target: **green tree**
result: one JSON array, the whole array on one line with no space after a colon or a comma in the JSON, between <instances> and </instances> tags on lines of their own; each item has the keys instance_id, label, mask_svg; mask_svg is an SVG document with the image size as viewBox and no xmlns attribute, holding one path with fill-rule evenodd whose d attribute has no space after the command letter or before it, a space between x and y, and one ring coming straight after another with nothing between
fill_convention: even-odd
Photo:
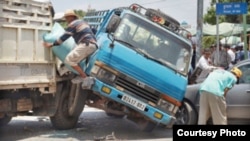
<instances>
[{"instance_id":1,"label":"green tree","mask_svg":"<svg viewBox=\"0 0 250 141\"><path fill-rule=\"evenodd\" d=\"M216 4L217 0L211 0L210 5L211 6L207 9L207 13L205 14L203 20L204 18L204 23L212 24L212 25L216 24ZM242 23L242 15L220 15L219 18L219 23L223 22L238 23ZM236 2L243 2L243 0L218 0L219 3ZM250 23L250 16L248 13L247 16L247 23ZM249 6L250 0L246 0ZM248 12L250 8L248 5Z\"/></svg>"},{"instance_id":2,"label":"green tree","mask_svg":"<svg viewBox=\"0 0 250 141\"><path fill-rule=\"evenodd\" d=\"M82 19L86 14L86 12L82 10L74 10L76 14L77 14L80 19Z\"/></svg>"},{"instance_id":3,"label":"green tree","mask_svg":"<svg viewBox=\"0 0 250 141\"><path fill-rule=\"evenodd\" d=\"M204 23L212 24L212 25L216 24L216 2L213 2L216 0L212 0L210 3L210 7L207 9L207 13L204 15L203 19ZM224 22L225 20L225 16L220 16L219 19L219 23Z\"/></svg>"},{"instance_id":4,"label":"green tree","mask_svg":"<svg viewBox=\"0 0 250 141\"><path fill-rule=\"evenodd\" d=\"M204 23L211 24L211 25L215 25L216 23L216 4L217 0L211 0L210 5L211 6L207 9L207 13L204 15L203 19ZM242 23L243 20L242 15L220 15L219 18L219 23L225 22L234 23ZM208 47L212 44L216 42L216 36L203 36L203 42L202 40L203 46L204 47ZM234 2L243 2L243 0L218 0L219 3ZM250 15L248 12L247 16L247 23L250 23ZM248 11L250 10L250 5L249 7L250 1L250 0L246 0L246 1L248 4Z\"/></svg>"}]
</instances>

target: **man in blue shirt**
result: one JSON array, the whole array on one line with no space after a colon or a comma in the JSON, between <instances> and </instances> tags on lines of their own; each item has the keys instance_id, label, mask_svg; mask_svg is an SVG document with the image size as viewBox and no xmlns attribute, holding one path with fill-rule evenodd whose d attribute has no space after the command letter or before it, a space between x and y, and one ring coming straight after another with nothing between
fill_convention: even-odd
<instances>
[{"instance_id":1,"label":"man in blue shirt","mask_svg":"<svg viewBox=\"0 0 250 141\"><path fill-rule=\"evenodd\" d=\"M236 83L242 75L242 71L235 67L230 72L226 70L222 69L219 69L212 71L201 85L200 88L200 104L199 115L198 124L202 125L206 124L208 119L212 116L213 124L218 125L226 125L227 123L226 102L225 98L227 93Z\"/></svg>"},{"instance_id":2,"label":"man in blue shirt","mask_svg":"<svg viewBox=\"0 0 250 141\"><path fill-rule=\"evenodd\" d=\"M95 36L90 27L87 23L82 20L79 20L78 17L73 10L67 10L64 15L64 17L67 23L68 23L68 27L66 29L64 34L53 43L50 43L44 42L44 46L49 48L53 46L58 46L70 37L72 36L74 39L76 44L77 44L75 48L67 55L64 62L72 66L72 68L76 70L82 78L86 78L87 76L83 70L81 68L78 63L82 60L86 58L94 52L97 48L96 40Z\"/></svg>"}]
</instances>

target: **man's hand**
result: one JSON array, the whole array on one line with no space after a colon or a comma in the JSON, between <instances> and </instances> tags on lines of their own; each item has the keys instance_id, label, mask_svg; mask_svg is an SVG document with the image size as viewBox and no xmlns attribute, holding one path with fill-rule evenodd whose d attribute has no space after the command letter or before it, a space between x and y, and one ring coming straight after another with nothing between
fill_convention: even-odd
<instances>
[{"instance_id":1,"label":"man's hand","mask_svg":"<svg viewBox=\"0 0 250 141\"><path fill-rule=\"evenodd\" d=\"M53 43L43 42L43 46L47 48L51 48L53 45Z\"/></svg>"},{"instance_id":2,"label":"man's hand","mask_svg":"<svg viewBox=\"0 0 250 141\"><path fill-rule=\"evenodd\" d=\"M224 97L226 97L227 93L230 89L229 88L225 88L224 91Z\"/></svg>"}]
</instances>

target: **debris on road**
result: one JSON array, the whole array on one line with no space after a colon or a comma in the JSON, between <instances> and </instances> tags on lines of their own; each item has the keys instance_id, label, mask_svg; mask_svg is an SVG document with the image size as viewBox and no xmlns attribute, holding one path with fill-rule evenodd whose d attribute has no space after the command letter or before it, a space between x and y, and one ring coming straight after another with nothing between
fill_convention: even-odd
<instances>
[{"instance_id":1,"label":"debris on road","mask_svg":"<svg viewBox=\"0 0 250 141\"><path fill-rule=\"evenodd\" d=\"M98 138L94 137L94 141L122 141L118 139L117 139L114 134L114 133L113 131L111 135L109 135L102 137L96 137Z\"/></svg>"},{"instance_id":2,"label":"debris on road","mask_svg":"<svg viewBox=\"0 0 250 141\"><path fill-rule=\"evenodd\" d=\"M84 131L88 130L88 129L84 127L82 128L76 128L76 131Z\"/></svg>"}]
</instances>

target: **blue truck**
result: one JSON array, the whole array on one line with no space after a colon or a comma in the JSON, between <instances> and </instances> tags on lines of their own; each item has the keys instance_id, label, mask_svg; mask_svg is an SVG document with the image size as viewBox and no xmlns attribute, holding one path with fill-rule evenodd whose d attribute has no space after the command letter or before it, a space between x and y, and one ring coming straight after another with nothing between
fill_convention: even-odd
<instances>
[{"instance_id":1,"label":"blue truck","mask_svg":"<svg viewBox=\"0 0 250 141\"><path fill-rule=\"evenodd\" d=\"M133 4L128 7L122 7L108 10L98 11L90 11L84 16L83 20L89 23L92 28L96 29L96 34L98 50L87 59L82 61L80 64L87 74L94 78L94 82L90 88L86 89L81 88L80 92L76 95L84 95L84 99L79 99L75 98L75 109L82 109L83 104L78 103L84 103L89 106L104 110L108 116L120 118L124 117L136 123L141 131L152 131L156 126L161 125L171 128L173 124L177 123L176 116L185 103L183 104L192 53L192 49L190 41L187 37L188 31L180 27L180 25L178 21L158 10L147 8L137 4ZM54 48L54 53L64 57L66 54L62 52L62 48L58 49ZM56 114L59 118L53 121L63 121L63 118ZM68 122L60 122L62 126ZM58 110L58 114L63 113Z\"/></svg>"},{"instance_id":2,"label":"blue truck","mask_svg":"<svg viewBox=\"0 0 250 141\"><path fill-rule=\"evenodd\" d=\"M185 36L189 33L184 29L182 29L176 20L158 10L150 9L137 4L132 4L131 6L102 11L97 11L89 12L85 15L84 20L89 23L91 27L97 29L96 35L98 42L99 49L89 60L86 70L87 74L95 78L95 82L90 91L88 89L89 97L86 101L87 105L100 108L106 111L107 115L122 117L124 116L138 124L139 128L144 131L151 131L156 126L160 124L170 127L176 122L176 114L182 104L187 84L187 80L192 52L190 41Z\"/></svg>"}]
</instances>

